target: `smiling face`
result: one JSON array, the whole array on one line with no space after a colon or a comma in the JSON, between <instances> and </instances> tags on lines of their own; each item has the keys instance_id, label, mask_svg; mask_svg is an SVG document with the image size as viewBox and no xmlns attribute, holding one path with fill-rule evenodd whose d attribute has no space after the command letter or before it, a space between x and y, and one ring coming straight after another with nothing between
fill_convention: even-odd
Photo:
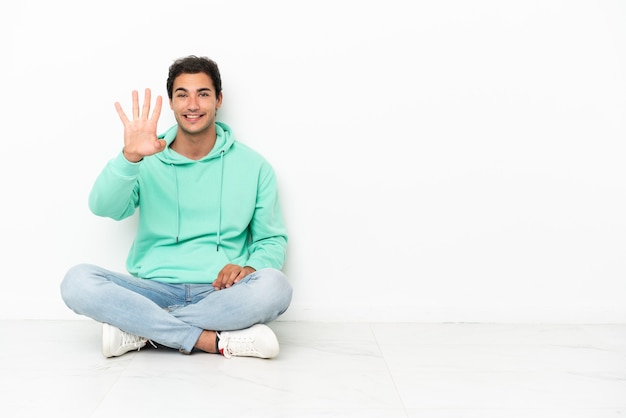
<instances>
[{"instance_id":1,"label":"smiling face","mask_svg":"<svg viewBox=\"0 0 626 418\"><path fill-rule=\"evenodd\" d=\"M193 74L183 73L176 77L173 84L172 98L170 100L170 107L172 110L179 127L179 130L188 135L196 136L214 132L214 125L216 117L216 111L221 106L222 98L221 92L217 95L211 78L206 74L201 72Z\"/></svg>"}]
</instances>

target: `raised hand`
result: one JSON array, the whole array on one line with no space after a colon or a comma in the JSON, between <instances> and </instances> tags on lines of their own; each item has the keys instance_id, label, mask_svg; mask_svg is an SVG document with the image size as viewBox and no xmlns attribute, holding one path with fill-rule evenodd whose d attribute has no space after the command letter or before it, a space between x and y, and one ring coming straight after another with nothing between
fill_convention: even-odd
<instances>
[{"instance_id":1,"label":"raised hand","mask_svg":"<svg viewBox=\"0 0 626 418\"><path fill-rule=\"evenodd\" d=\"M145 92L144 102L140 112L138 93L135 89L132 93L132 120L129 119L123 110L119 102L115 102L115 107L120 118L124 126L124 155L129 162L138 162L146 156L152 155L162 151L166 145L166 141L157 139L157 123L160 115L162 104L162 96L157 96L154 109L150 117L151 93L150 89L146 89Z\"/></svg>"}]
</instances>

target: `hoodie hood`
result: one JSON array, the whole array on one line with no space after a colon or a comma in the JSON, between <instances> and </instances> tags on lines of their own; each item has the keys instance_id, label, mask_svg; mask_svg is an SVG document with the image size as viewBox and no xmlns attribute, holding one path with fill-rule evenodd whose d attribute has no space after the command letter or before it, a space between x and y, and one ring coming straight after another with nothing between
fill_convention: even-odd
<instances>
[{"instance_id":1,"label":"hoodie hood","mask_svg":"<svg viewBox=\"0 0 626 418\"><path fill-rule=\"evenodd\" d=\"M169 147L176 137L178 130L178 124L175 124L164 132L158 135L158 139L164 139L166 142L166 146L164 150L156 155L157 158L167 164L172 164L177 165L194 163L195 162L177 153ZM218 158L228 151L232 146L234 142L234 136L232 135L231 128L225 123L216 121L215 123L217 136L215 145L209 154L198 161L203 161Z\"/></svg>"}]
</instances>

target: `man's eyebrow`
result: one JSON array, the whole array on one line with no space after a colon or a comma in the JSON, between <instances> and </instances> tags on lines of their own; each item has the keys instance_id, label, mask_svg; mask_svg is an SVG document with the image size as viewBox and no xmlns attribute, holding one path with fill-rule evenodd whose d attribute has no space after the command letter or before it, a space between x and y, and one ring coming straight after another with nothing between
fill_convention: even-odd
<instances>
[{"instance_id":1,"label":"man's eyebrow","mask_svg":"<svg viewBox=\"0 0 626 418\"><path fill-rule=\"evenodd\" d=\"M203 87L196 90L198 92L208 91L211 91L211 88L207 87ZM179 87L174 90L175 91L182 91L187 92L189 91L185 88L183 87Z\"/></svg>"}]
</instances>

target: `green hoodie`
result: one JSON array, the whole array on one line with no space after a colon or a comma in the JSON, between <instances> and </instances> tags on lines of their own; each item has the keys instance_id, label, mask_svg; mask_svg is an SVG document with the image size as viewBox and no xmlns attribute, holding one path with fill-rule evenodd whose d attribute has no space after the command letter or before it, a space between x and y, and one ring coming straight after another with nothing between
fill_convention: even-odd
<instances>
[{"instance_id":1,"label":"green hoodie","mask_svg":"<svg viewBox=\"0 0 626 418\"><path fill-rule=\"evenodd\" d=\"M137 233L126 260L127 269L132 276L169 283L212 283L221 269L229 263L261 269L269 267L281 269L285 259L287 236L278 197L276 179L273 169L263 157L247 146L235 140L228 125L216 121L217 139L213 150L201 160L191 160L173 151L169 146L176 136L177 124L158 137L166 140L167 146L162 152L145 158L136 164L125 159L122 152L108 163L96 180L89 197L89 208L96 215L119 220L129 217L139 208Z\"/></svg>"}]
</instances>

